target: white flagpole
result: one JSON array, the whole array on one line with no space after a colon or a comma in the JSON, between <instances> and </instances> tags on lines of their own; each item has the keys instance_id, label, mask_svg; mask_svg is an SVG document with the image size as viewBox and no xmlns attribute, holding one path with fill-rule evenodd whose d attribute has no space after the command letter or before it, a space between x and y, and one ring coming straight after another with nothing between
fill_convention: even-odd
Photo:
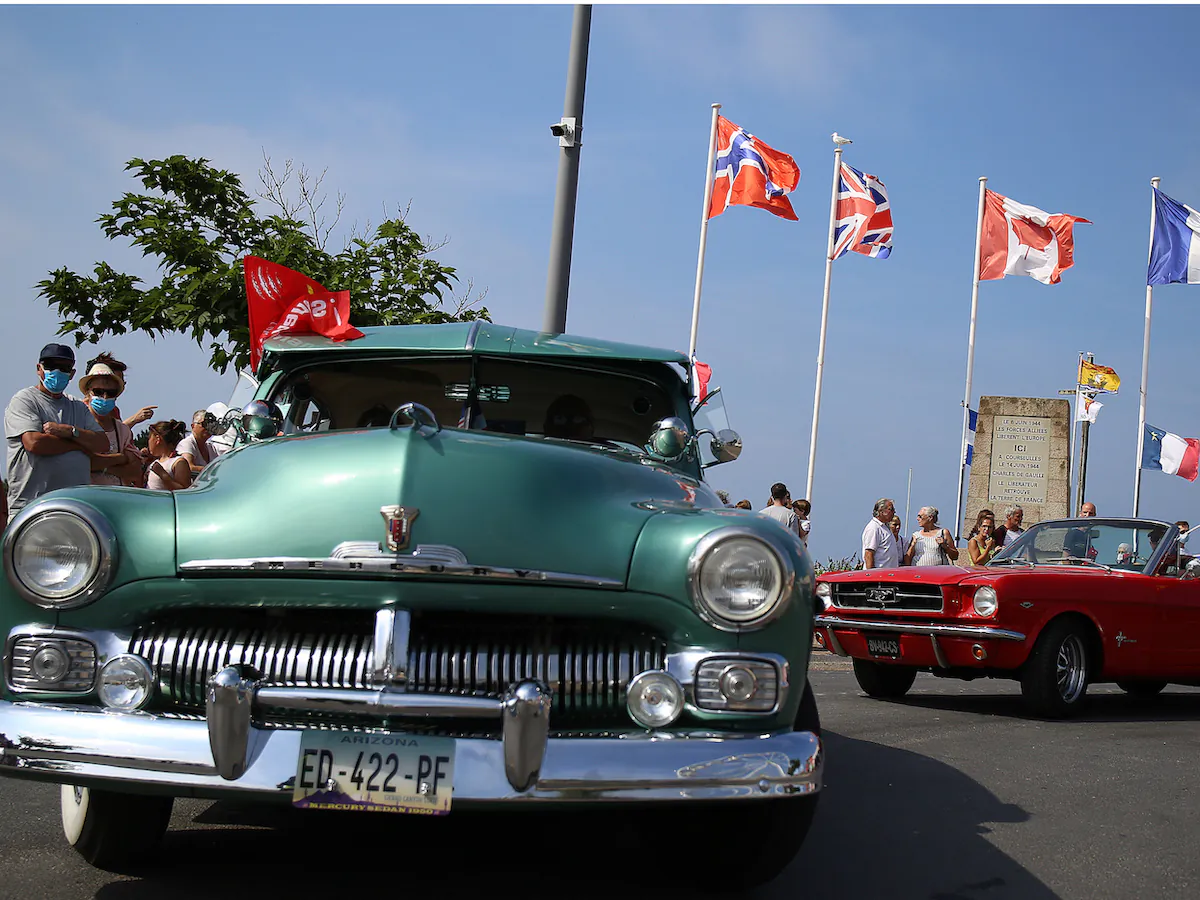
<instances>
[{"instance_id":1,"label":"white flagpole","mask_svg":"<svg viewBox=\"0 0 1200 900\"><path fill-rule=\"evenodd\" d=\"M1077 514L1083 500L1079 489L1078 478L1080 469L1076 462L1076 457L1079 446L1077 438L1077 430L1082 399L1080 395L1079 376L1082 370L1083 359L1085 354L1080 351L1077 370L1077 381L1074 402L1071 417L1071 427L1069 445L1070 449L1069 486L1074 485L1074 512L1068 511L1068 516Z\"/></svg>"},{"instance_id":2,"label":"white flagpole","mask_svg":"<svg viewBox=\"0 0 1200 900\"><path fill-rule=\"evenodd\" d=\"M812 502L815 464L826 338L834 244L834 234L836 219L837 198L840 176L841 157L843 149L839 142L835 149L826 263L816 373L814 402L805 497Z\"/></svg>"},{"instance_id":3,"label":"white flagpole","mask_svg":"<svg viewBox=\"0 0 1200 900\"><path fill-rule=\"evenodd\" d=\"M1146 297L1143 354L1141 377L1137 445L1137 456L1135 462L1135 473L1133 511L1135 517L1139 515L1141 471L1141 463L1145 430L1152 305L1152 284L1146 286ZM1150 226L1150 243L1148 251L1148 267L1153 248L1153 243L1156 220L1156 209L1153 189L1157 188L1161 180L1158 176L1151 179L1152 190Z\"/></svg>"},{"instance_id":4,"label":"white flagpole","mask_svg":"<svg viewBox=\"0 0 1200 900\"><path fill-rule=\"evenodd\" d=\"M960 456L960 470L956 503L955 526L955 540L961 539L963 528L962 514L963 490L966 467L965 449L971 399L979 285L980 277L982 228L984 218L985 200L987 177L979 177L979 191L972 296L968 343L966 378L963 406L962 435L959 448Z\"/></svg>"},{"instance_id":5,"label":"white flagpole","mask_svg":"<svg viewBox=\"0 0 1200 900\"><path fill-rule=\"evenodd\" d=\"M711 201L715 176L714 170L719 110L722 104L715 102L712 106L712 116L702 214L697 268L694 293L694 300L688 356L690 361L694 364L696 351L700 305L708 226L708 213Z\"/></svg>"}]
</instances>

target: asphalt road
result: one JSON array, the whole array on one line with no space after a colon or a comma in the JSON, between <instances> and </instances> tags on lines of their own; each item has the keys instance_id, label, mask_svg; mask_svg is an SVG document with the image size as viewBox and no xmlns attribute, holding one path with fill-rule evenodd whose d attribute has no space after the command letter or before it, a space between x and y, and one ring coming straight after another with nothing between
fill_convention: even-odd
<instances>
[{"instance_id":1,"label":"asphalt road","mask_svg":"<svg viewBox=\"0 0 1200 900\"><path fill-rule=\"evenodd\" d=\"M1006 682L957 683L922 675L904 702L878 702L863 696L842 661L815 653L813 677L827 746L826 786L811 834L799 856L781 877L755 895L766 898L921 898L925 900L1192 898L1200 894L1200 690L1173 688L1153 701L1134 701L1113 688L1096 687L1086 716L1064 723L1026 718L1016 686ZM724 865L750 835L707 828L673 841L628 816L540 814L451 816L435 821L402 816L311 813L189 801L177 802L172 828L154 865L119 875L92 869L80 860L61 838L56 787L0 779L0 897L116 900L323 896L507 896L515 890L526 897L685 897L676 874Z\"/></svg>"}]
</instances>

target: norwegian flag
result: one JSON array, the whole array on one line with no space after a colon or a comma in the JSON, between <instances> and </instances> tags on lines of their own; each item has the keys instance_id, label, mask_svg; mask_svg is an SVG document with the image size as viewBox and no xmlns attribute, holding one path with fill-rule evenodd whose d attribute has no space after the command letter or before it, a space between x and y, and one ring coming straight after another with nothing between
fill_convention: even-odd
<instances>
[{"instance_id":1,"label":"norwegian flag","mask_svg":"<svg viewBox=\"0 0 1200 900\"><path fill-rule=\"evenodd\" d=\"M850 250L872 257L887 258L892 249L893 224L886 187L876 176L864 173L842 162L839 183L832 259L838 259Z\"/></svg>"},{"instance_id":2,"label":"norwegian flag","mask_svg":"<svg viewBox=\"0 0 1200 900\"><path fill-rule=\"evenodd\" d=\"M790 155L774 149L753 135L723 117L718 116L717 150L714 168L713 191L708 212L709 219L719 215L730 205L749 205L764 209L786 219L798 220L786 195L795 189L800 179L800 169Z\"/></svg>"}]
</instances>

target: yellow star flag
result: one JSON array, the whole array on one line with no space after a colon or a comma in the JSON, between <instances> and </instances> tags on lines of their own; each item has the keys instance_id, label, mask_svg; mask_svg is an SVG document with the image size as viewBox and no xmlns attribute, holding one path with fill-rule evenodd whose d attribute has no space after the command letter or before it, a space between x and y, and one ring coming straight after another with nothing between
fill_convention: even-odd
<instances>
[{"instance_id":1,"label":"yellow star flag","mask_svg":"<svg viewBox=\"0 0 1200 900\"><path fill-rule=\"evenodd\" d=\"M1095 364L1085 360L1081 360L1078 379L1078 384L1083 387L1096 391L1117 393L1120 385L1120 378L1112 368Z\"/></svg>"}]
</instances>

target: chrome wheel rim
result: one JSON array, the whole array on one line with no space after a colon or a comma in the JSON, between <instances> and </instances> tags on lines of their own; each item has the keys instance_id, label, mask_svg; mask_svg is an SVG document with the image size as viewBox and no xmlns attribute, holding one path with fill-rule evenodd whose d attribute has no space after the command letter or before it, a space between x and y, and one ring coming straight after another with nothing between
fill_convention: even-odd
<instances>
[{"instance_id":1,"label":"chrome wheel rim","mask_svg":"<svg viewBox=\"0 0 1200 900\"><path fill-rule=\"evenodd\" d=\"M1067 703L1072 703L1079 699L1086 687L1087 670L1086 653L1082 640L1076 635L1068 635L1061 644L1057 655L1056 670L1057 687L1062 700Z\"/></svg>"}]
</instances>

